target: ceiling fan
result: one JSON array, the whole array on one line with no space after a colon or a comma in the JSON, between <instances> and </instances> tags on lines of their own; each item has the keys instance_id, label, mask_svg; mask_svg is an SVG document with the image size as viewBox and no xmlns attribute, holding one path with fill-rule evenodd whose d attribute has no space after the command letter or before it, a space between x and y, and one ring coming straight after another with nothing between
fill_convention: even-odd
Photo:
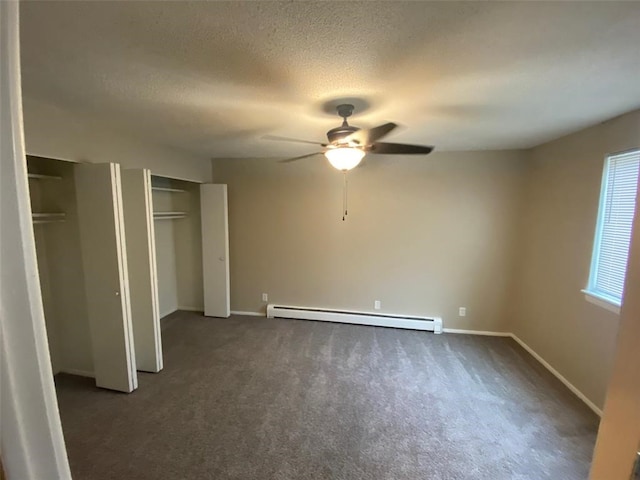
<instances>
[{"instance_id":1,"label":"ceiling fan","mask_svg":"<svg viewBox=\"0 0 640 480\"><path fill-rule=\"evenodd\" d=\"M281 162L292 162L320 154L324 154L333 167L344 172L354 168L358 165L366 154L428 154L435 148L431 146L415 145L395 143L378 142L378 140L386 136L399 125L392 123L386 123L370 129L362 129L348 124L347 118L353 114L354 106L350 104L342 104L337 106L337 114L344 119L341 126L332 129L327 132L328 143L316 142L285 137L267 135L261 138L269 140L284 141L319 145L325 148L321 151L282 160Z\"/></svg>"}]
</instances>

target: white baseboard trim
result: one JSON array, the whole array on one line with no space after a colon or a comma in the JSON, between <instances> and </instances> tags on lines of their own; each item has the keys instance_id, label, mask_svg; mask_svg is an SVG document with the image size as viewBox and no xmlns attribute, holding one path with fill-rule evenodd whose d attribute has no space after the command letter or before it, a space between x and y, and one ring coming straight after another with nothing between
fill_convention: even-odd
<instances>
[{"instance_id":1,"label":"white baseboard trim","mask_svg":"<svg viewBox=\"0 0 640 480\"><path fill-rule=\"evenodd\" d=\"M79 376L91 378L95 378L95 376L94 372L86 371L75 369L62 369L61 368L60 373L65 373L67 374Z\"/></svg>"},{"instance_id":2,"label":"white baseboard trim","mask_svg":"<svg viewBox=\"0 0 640 480\"><path fill-rule=\"evenodd\" d=\"M503 337L511 337L525 350L531 355L543 366L559 380L574 394L581 400L595 413L600 417L602 416L602 410L596 406L593 402L554 368L536 352L529 346L513 333L503 332L482 331L459 329L444 328L443 333L460 334L479 335Z\"/></svg>"},{"instance_id":3,"label":"white baseboard trim","mask_svg":"<svg viewBox=\"0 0 640 480\"><path fill-rule=\"evenodd\" d=\"M506 332L485 331L461 329L444 328L442 333L461 334L477 335L486 336L509 337L513 334Z\"/></svg>"},{"instance_id":4,"label":"white baseboard trim","mask_svg":"<svg viewBox=\"0 0 640 480\"><path fill-rule=\"evenodd\" d=\"M266 315L267 314L259 312L243 311L233 311L229 312L233 315L252 316L265 317Z\"/></svg>"},{"instance_id":5,"label":"white baseboard trim","mask_svg":"<svg viewBox=\"0 0 640 480\"><path fill-rule=\"evenodd\" d=\"M530 354L550 372L557 378L573 393L589 407L596 414L601 417L603 411L599 408L591 401L577 388L572 384L529 346L514 334L512 333L509 335L523 348Z\"/></svg>"},{"instance_id":6,"label":"white baseboard trim","mask_svg":"<svg viewBox=\"0 0 640 480\"><path fill-rule=\"evenodd\" d=\"M203 312L205 308L201 307L183 306L178 306L177 309L178 310L196 312Z\"/></svg>"}]
</instances>

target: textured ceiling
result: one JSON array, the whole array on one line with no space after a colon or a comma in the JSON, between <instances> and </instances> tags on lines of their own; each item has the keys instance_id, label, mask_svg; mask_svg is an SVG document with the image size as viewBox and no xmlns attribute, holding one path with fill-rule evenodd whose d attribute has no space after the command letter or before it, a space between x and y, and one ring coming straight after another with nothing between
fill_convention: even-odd
<instances>
[{"instance_id":1,"label":"textured ceiling","mask_svg":"<svg viewBox=\"0 0 640 480\"><path fill-rule=\"evenodd\" d=\"M326 131L340 122L325 112L325 104L341 97L356 97L365 108L351 123L365 127L391 120L405 126L388 140L432 144L443 150L496 149L529 147L640 107L640 2L356 2L56 2L22 2L23 94L54 104L81 115L89 115L151 139L208 157L239 157L293 155L313 151L313 146L260 140L263 134L283 135L322 141Z\"/></svg>"}]
</instances>

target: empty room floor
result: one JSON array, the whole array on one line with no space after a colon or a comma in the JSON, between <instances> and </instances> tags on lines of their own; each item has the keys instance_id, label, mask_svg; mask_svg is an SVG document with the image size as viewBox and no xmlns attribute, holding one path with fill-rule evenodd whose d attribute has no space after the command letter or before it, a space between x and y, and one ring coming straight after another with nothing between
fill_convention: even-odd
<instances>
[{"instance_id":1,"label":"empty room floor","mask_svg":"<svg viewBox=\"0 0 640 480\"><path fill-rule=\"evenodd\" d=\"M457 335L318 322L234 316L229 319L212 319L193 313L175 312L163 332L165 369L159 374L139 374L139 389L130 395L97 389L91 379L58 374L56 381L64 432L74 479L296 479L401 479L581 480L587 477L599 418L510 338Z\"/></svg>"}]
</instances>

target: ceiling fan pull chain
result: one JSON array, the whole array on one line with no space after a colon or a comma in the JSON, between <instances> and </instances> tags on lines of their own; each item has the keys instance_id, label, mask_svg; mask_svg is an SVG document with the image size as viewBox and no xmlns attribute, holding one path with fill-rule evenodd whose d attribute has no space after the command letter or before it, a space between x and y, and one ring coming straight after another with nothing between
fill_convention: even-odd
<instances>
[{"instance_id":1,"label":"ceiling fan pull chain","mask_svg":"<svg viewBox=\"0 0 640 480\"><path fill-rule=\"evenodd\" d=\"M347 172L345 169L343 172L344 177L343 192L343 220L344 222L348 213L347 206L348 208L348 189Z\"/></svg>"}]
</instances>

